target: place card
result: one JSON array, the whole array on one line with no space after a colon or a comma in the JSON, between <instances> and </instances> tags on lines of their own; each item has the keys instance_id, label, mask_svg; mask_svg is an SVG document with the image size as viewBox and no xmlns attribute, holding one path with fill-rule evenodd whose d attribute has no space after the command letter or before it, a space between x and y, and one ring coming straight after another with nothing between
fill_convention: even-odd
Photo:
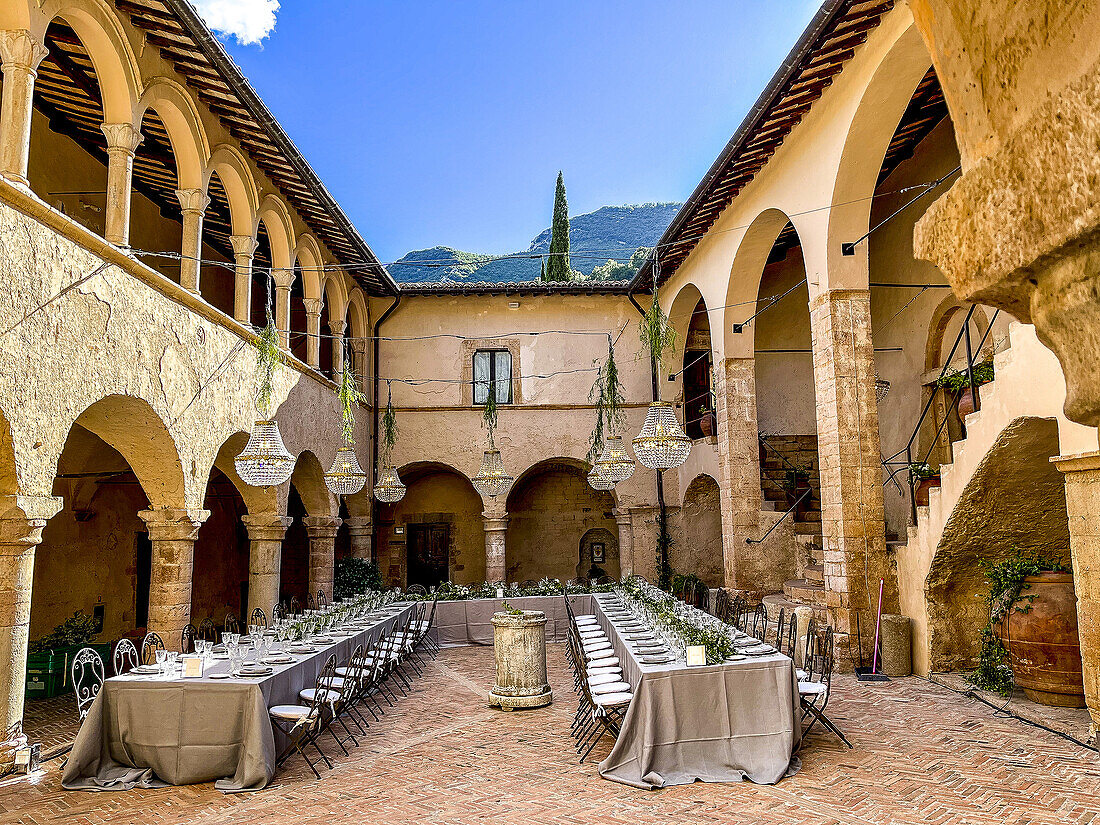
<instances>
[{"instance_id":1,"label":"place card","mask_svg":"<svg viewBox=\"0 0 1100 825\"><path fill-rule=\"evenodd\" d=\"M182 675L183 678L201 678L203 675L203 661L201 657L193 656L187 656L182 659L183 664Z\"/></svg>"},{"instance_id":2,"label":"place card","mask_svg":"<svg viewBox=\"0 0 1100 825\"><path fill-rule=\"evenodd\" d=\"M686 657L686 665L690 667L697 666L706 666L706 647L703 645L691 645L685 647Z\"/></svg>"}]
</instances>

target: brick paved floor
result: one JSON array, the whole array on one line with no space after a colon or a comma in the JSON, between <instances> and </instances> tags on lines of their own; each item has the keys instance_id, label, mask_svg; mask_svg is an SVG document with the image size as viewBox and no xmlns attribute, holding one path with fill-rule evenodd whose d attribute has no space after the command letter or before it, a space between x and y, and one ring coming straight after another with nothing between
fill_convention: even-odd
<instances>
[{"instance_id":1,"label":"brick paved floor","mask_svg":"<svg viewBox=\"0 0 1100 825\"><path fill-rule=\"evenodd\" d=\"M982 705L915 678L872 686L838 676L832 714L857 747L849 752L827 735L812 734L803 750L803 771L773 787L739 784L694 784L649 793L599 779L594 763L578 765L567 732L573 701L560 644L550 646L551 677L558 701L546 710L505 713L486 707L484 689L492 683L492 657L487 648L445 650L406 700L351 754L317 782L300 761L292 761L269 790L226 797L208 786L107 794L61 792L56 762L42 776L0 783L0 823L282 823L334 825L372 823L550 823L618 825L715 822L754 823L1015 823L1037 825L1100 822L1100 763L1094 753L1014 720L995 718Z\"/></svg>"}]
</instances>

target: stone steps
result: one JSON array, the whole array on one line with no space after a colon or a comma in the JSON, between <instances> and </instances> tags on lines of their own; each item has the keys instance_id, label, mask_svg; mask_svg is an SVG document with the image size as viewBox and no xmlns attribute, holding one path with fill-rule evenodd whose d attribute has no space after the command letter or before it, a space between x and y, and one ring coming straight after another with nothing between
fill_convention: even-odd
<instances>
[{"instance_id":1,"label":"stone steps","mask_svg":"<svg viewBox=\"0 0 1100 825\"><path fill-rule=\"evenodd\" d=\"M788 599L805 604L824 604L825 584L804 579L792 579L783 584L783 593Z\"/></svg>"},{"instance_id":2,"label":"stone steps","mask_svg":"<svg viewBox=\"0 0 1100 825\"><path fill-rule=\"evenodd\" d=\"M810 583L819 584L824 588L824 566L821 562L805 566L803 573L803 578Z\"/></svg>"}]
</instances>

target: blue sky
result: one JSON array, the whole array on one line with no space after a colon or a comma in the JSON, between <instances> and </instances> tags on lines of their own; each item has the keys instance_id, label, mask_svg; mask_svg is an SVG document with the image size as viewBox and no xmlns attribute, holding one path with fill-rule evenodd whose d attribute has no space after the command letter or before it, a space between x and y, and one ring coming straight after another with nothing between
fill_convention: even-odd
<instances>
[{"instance_id":1,"label":"blue sky","mask_svg":"<svg viewBox=\"0 0 1100 825\"><path fill-rule=\"evenodd\" d=\"M345 0L196 0L211 24L239 35L221 34L228 50L382 261L388 262L413 249L442 245L478 252L499 253L522 249L550 220L556 171L564 170L572 215L605 205L686 199L817 9L815 0L754 0L594 2L436 2ZM268 28L275 6L275 26L259 44L243 45L239 40L255 40Z\"/></svg>"}]
</instances>

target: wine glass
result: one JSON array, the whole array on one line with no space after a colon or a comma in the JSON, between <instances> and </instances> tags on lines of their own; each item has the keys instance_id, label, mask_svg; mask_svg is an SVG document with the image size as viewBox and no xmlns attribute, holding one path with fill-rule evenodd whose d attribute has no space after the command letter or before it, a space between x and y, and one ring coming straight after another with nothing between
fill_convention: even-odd
<instances>
[{"instance_id":1,"label":"wine glass","mask_svg":"<svg viewBox=\"0 0 1100 825\"><path fill-rule=\"evenodd\" d=\"M155 652L155 658L158 670L162 676L164 674L166 662L168 661L168 651L163 649L157 649Z\"/></svg>"}]
</instances>

